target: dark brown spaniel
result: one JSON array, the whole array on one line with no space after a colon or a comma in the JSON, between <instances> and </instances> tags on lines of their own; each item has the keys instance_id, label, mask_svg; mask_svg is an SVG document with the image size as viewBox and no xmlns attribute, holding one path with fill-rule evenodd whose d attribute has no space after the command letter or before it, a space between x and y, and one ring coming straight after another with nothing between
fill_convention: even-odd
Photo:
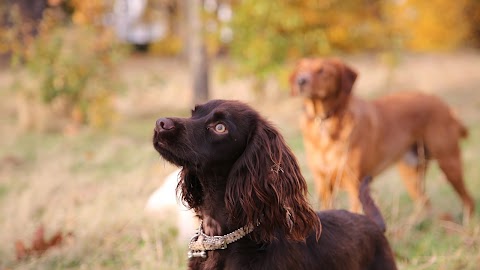
<instances>
[{"instance_id":1,"label":"dark brown spaniel","mask_svg":"<svg viewBox=\"0 0 480 270\"><path fill-rule=\"evenodd\" d=\"M306 182L301 173L295 157L278 131L247 104L236 101L214 100L202 105L196 106L190 118L159 118L156 123L153 140L154 147L164 159L183 168L177 190L184 202L196 212L202 221L198 232L189 243L189 269L350 269L396 269L392 252L381 228L367 217L340 210L325 211L317 214L313 211L306 198L307 190Z\"/></svg>"}]
</instances>

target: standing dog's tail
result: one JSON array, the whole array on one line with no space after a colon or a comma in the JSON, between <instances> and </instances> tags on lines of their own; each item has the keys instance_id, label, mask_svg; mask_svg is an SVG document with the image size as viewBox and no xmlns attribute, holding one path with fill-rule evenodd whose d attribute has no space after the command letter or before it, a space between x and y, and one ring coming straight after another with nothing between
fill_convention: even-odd
<instances>
[{"instance_id":1,"label":"standing dog's tail","mask_svg":"<svg viewBox=\"0 0 480 270\"><path fill-rule=\"evenodd\" d=\"M460 128L460 132L461 138L467 138L468 136L468 130L466 126L462 123L459 121L458 120Z\"/></svg>"},{"instance_id":2,"label":"standing dog's tail","mask_svg":"<svg viewBox=\"0 0 480 270\"><path fill-rule=\"evenodd\" d=\"M367 176L362 179L360 186L359 195L360 201L362 205L364 214L377 224L381 229L384 233L386 231L386 227L385 222L381 213L371 197L369 185L372 180L372 176Z\"/></svg>"},{"instance_id":3,"label":"standing dog's tail","mask_svg":"<svg viewBox=\"0 0 480 270\"><path fill-rule=\"evenodd\" d=\"M456 112L454 110L450 109L450 114L453 119L457 124L458 125L459 133L461 138L467 138L468 136L468 129L462 122L458 117Z\"/></svg>"}]
</instances>

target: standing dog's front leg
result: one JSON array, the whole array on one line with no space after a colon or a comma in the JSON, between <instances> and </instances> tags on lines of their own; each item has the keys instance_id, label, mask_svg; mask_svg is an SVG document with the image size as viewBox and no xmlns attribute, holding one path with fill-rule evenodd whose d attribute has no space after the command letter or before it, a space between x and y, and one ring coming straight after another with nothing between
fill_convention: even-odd
<instances>
[{"instance_id":1,"label":"standing dog's front leg","mask_svg":"<svg viewBox=\"0 0 480 270\"><path fill-rule=\"evenodd\" d=\"M356 174L350 173L352 174L345 175L344 178L345 187L348 193L350 204L350 211L356 213L361 213L361 204L359 198L360 180L363 178L361 178Z\"/></svg>"},{"instance_id":2,"label":"standing dog's front leg","mask_svg":"<svg viewBox=\"0 0 480 270\"><path fill-rule=\"evenodd\" d=\"M317 198L320 200L320 208L325 210L326 209L334 209L334 190L333 179L326 174L318 170L314 170L314 176L313 174L314 179L315 189Z\"/></svg>"}]
</instances>

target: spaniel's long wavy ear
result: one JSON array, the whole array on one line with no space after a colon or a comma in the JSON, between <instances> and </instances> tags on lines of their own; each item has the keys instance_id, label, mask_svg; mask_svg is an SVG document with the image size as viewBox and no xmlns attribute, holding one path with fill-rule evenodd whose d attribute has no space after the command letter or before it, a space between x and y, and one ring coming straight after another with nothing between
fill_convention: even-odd
<instances>
[{"instance_id":1,"label":"spaniel's long wavy ear","mask_svg":"<svg viewBox=\"0 0 480 270\"><path fill-rule=\"evenodd\" d=\"M281 234L294 241L304 241L307 235L314 230L319 238L321 231L321 225L318 217L311 207L307 200L307 187L306 182L301 173L295 157L286 144L283 138L273 126L258 115L251 132L247 147L242 155L234 165L230 173L225 198L227 209L232 223L240 225L253 224L260 224L253 232L254 239L261 242L270 242Z\"/></svg>"},{"instance_id":2,"label":"spaniel's long wavy ear","mask_svg":"<svg viewBox=\"0 0 480 270\"><path fill-rule=\"evenodd\" d=\"M183 167L180 174L180 180L177 186L176 191L179 196L182 200L184 204L190 208L196 210L201 205L203 197L203 189L197 176L190 172L187 168Z\"/></svg>"}]
</instances>

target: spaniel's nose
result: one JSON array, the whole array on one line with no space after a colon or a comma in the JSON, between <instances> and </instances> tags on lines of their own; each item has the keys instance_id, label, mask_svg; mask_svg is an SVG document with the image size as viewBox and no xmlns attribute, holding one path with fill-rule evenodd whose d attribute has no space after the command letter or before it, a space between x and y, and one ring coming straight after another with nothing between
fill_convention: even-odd
<instances>
[{"instance_id":1,"label":"spaniel's nose","mask_svg":"<svg viewBox=\"0 0 480 270\"><path fill-rule=\"evenodd\" d=\"M298 86L303 86L308 83L309 80L307 76L298 76L296 81Z\"/></svg>"},{"instance_id":2,"label":"spaniel's nose","mask_svg":"<svg viewBox=\"0 0 480 270\"><path fill-rule=\"evenodd\" d=\"M175 127L173 120L172 120L168 118L161 118L156 121L155 131L160 132L174 129Z\"/></svg>"}]
</instances>

